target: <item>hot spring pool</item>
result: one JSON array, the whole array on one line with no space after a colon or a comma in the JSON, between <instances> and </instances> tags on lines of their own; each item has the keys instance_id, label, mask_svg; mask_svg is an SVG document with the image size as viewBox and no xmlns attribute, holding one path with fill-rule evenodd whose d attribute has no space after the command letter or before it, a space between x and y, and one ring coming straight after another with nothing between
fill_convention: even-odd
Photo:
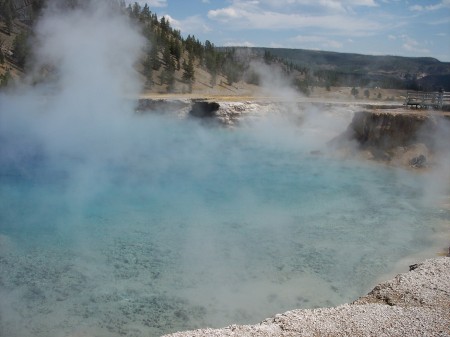
<instances>
[{"instance_id":1,"label":"hot spring pool","mask_svg":"<svg viewBox=\"0 0 450 337\"><path fill-rule=\"evenodd\" d=\"M338 159L329 154L311 155L311 151L324 145L309 137L307 130L272 121L252 124L232 130L205 126L193 121L147 115L121 125L122 132L79 129L77 133L52 134L47 128L42 134L36 126L2 130L0 180L0 336L153 336L184 329L225 326L234 323L256 323L271 315L291 309L332 306L353 300L370 290L378 276L390 272L399 259L424 250L433 244L432 236L445 214L423 204L426 184L423 175L364 162Z\"/></svg>"}]
</instances>

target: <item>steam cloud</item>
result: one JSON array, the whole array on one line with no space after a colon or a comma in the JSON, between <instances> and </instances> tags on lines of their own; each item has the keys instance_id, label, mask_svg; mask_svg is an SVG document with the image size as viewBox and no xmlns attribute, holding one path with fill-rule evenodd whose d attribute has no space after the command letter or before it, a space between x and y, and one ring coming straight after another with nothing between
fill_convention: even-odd
<instances>
[{"instance_id":1,"label":"steam cloud","mask_svg":"<svg viewBox=\"0 0 450 337\"><path fill-rule=\"evenodd\" d=\"M52 155L64 153L69 154L111 154L116 151L111 141L117 137L125 137L133 105L132 100L126 98L139 93L140 85L138 75L133 66L143 45L143 39L136 31L126 17L113 10L107 1L89 1L85 7L72 10L62 10L53 5L45 10L44 16L37 25L35 44L36 67L33 78L45 76L46 82L33 86L26 86L16 93L1 96L1 131L3 136L13 132L21 132L15 136L26 139L34 136L33 143L41 146Z\"/></svg>"},{"instance_id":2,"label":"steam cloud","mask_svg":"<svg viewBox=\"0 0 450 337\"><path fill-rule=\"evenodd\" d=\"M252 65L261 76L263 90L284 99L284 107L280 114L260 119L235 131L205 128L191 120L179 120L158 116L136 116L132 97L139 92L141 84L134 65L145 42L127 18L115 12L107 1L90 1L82 8L62 12L56 5L47 8L36 29L36 67L34 77L42 78L42 68L47 80L39 84L23 86L12 92L0 95L0 165L5 177L11 172L26 177L45 172L50 180L63 176L64 185L61 194L51 192L30 199L34 204L31 224L44 227L50 209L61 205L69 209L57 222L58 230L78 239L79 250L95 261L78 266L90 284L80 300L77 293L70 300L89 303L101 293L126 294L115 303L106 303L102 309L109 315L114 304L138 305L138 310L148 310L147 318L159 313L160 308L141 307L151 283L144 273L148 271L139 264L137 273L143 273L143 278L117 284L106 277L95 279L93 270L102 269L108 277L115 272L114 266L102 264L96 244L110 252L110 258L127 272L132 264L121 252L141 254L149 252L144 258L152 262L150 275L161 274L161 278L151 290L159 302L171 285L189 300L201 302L203 296L208 305L216 305L214 296L235 316L227 317L220 311L211 310L212 322L220 326L228 319L242 319L241 308L258 298L249 317L263 319L272 305L298 305L292 302L299 294L298 278L306 278L305 294L317 288L318 270L328 267L329 283L322 280L324 292L316 295L325 306L329 297L341 302L344 296L354 296L348 284L353 266L358 264L364 288L373 274L384 271L385 262L371 264L373 258L391 258L388 251L378 249L377 242L396 247L406 241L403 233L392 235L390 227L417 218L413 206L402 221L395 219L397 198L385 203L384 177L394 180L391 175L375 172L372 179L365 175L365 165L354 173L366 180L363 187L352 175L351 165L338 167L338 171L329 170L335 163L320 156L320 166L313 166L309 150L323 149L326 142L344 130L350 121L352 112L347 109L324 112L312 107L299 111L298 95L279 73L260 64ZM103 242L89 241L92 232L83 227L83 222L95 225L96 220L88 217L93 203L103 199L112 202L123 214L101 229ZM20 295L15 294L0 304L0 313L20 326L20 321L9 303L27 304ZM357 236L348 245L346 227L351 221ZM341 295L329 287L334 281L344 285ZM186 312L183 308L170 318L182 320ZM124 198L109 197L110 191L124 193ZM168 271L161 266L161 261L168 253ZM369 214L364 218L351 219L362 210ZM66 317L74 327L79 323L73 316ZM342 248L336 249L332 246L339 236ZM382 207L389 207L389 214L379 214ZM368 233L374 237L373 242L364 242ZM303 189L320 186L311 194ZM377 227L381 225L388 235L381 234ZM267 290L278 296L267 299ZM176 263L182 264L174 271L169 269ZM141 326L143 335L148 335L147 327ZM403 202L409 206L407 192ZM8 193L0 191L5 200ZM312 276L304 276L312 269ZM374 218L381 216L380 224Z\"/></svg>"}]
</instances>

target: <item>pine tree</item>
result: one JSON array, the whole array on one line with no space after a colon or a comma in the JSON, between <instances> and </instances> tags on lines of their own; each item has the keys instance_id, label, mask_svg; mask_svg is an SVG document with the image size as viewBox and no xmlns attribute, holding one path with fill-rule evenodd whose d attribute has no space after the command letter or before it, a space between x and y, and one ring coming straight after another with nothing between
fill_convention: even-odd
<instances>
[{"instance_id":1,"label":"pine tree","mask_svg":"<svg viewBox=\"0 0 450 337\"><path fill-rule=\"evenodd\" d=\"M12 30L13 22L15 14L13 2L12 0L0 0L0 11L1 15L5 21L6 27L6 32L9 36L12 32Z\"/></svg>"},{"instance_id":2,"label":"pine tree","mask_svg":"<svg viewBox=\"0 0 450 337\"><path fill-rule=\"evenodd\" d=\"M4 40L0 39L0 64L4 64L5 62L5 57L3 53L3 48L2 48L4 44Z\"/></svg>"},{"instance_id":3,"label":"pine tree","mask_svg":"<svg viewBox=\"0 0 450 337\"><path fill-rule=\"evenodd\" d=\"M171 92L173 90L173 86L175 81L175 69L176 65L174 59L171 54L170 51L170 47L171 46L167 45L166 46L163 53L163 58L164 68L161 74L161 85L167 84L167 91Z\"/></svg>"},{"instance_id":4,"label":"pine tree","mask_svg":"<svg viewBox=\"0 0 450 337\"><path fill-rule=\"evenodd\" d=\"M150 56L152 67L153 70L157 71L160 69L161 65L161 63L158 56L158 50L156 44L152 44L152 46L150 52Z\"/></svg>"},{"instance_id":5,"label":"pine tree","mask_svg":"<svg viewBox=\"0 0 450 337\"><path fill-rule=\"evenodd\" d=\"M183 76L183 80L184 80L188 83L192 83L195 79L195 73L193 57L191 56L190 56L187 64L185 60L183 63L183 71L184 69Z\"/></svg>"},{"instance_id":6,"label":"pine tree","mask_svg":"<svg viewBox=\"0 0 450 337\"><path fill-rule=\"evenodd\" d=\"M146 84L147 86L151 86L153 83L153 67L151 54L148 54L143 63L143 75L145 76L146 80Z\"/></svg>"},{"instance_id":7,"label":"pine tree","mask_svg":"<svg viewBox=\"0 0 450 337\"><path fill-rule=\"evenodd\" d=\"M23 32L16 36L13 43L14 57L15 58L18 65L23 68L25 66L26 60L29 54L28 35L27 33Z\"/></svg>"},{"instance_id":8,"label":"pine tree","mask_svg":"<svg viewBox=\"0 0 450 337\"><path fill-rule=\"evenodd\" d=\"M8 71L2 75L0 75L0 88L2 87L6 87L11 78L12 78L10 73L8 69Z\"/></svg>"},{"instance_id":9,"label":"pine tree","mask_svg":"<svg viewBox=\"0 0 450 337\"><path fill-rule=\"evenodd\" d=\"M139 3L137 2L135 2L132 7L132 9L131 14L133 18L138 19L140 16L141 11L141 7Z\"/></svg>"},{"instance_id":10,"label":"pine tree","mask_svg":"<svg viewBox=\"0 0 450 337\"><path fill-rule=\"evenodd\" d=\"M140 21L142 22L146 22L150 21L151 16L151 12L147 3L146 3L142 9L141 13L140 14Z\"/></svg>"}]
</instances>

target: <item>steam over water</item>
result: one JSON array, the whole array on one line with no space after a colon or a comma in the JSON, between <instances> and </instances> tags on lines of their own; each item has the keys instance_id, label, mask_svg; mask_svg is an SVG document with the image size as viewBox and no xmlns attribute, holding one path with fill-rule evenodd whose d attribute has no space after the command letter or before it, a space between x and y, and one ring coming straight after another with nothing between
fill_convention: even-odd
<instances>
[{"instance_id":1,"label":"steam over water","mask_svg":"<svg viewBox=\"0 0 450 337\"><path fill-rule=\"evenodd\" d=\"M126 144L108 138L109 145L118 151L115 157L96 152L95 143L78 152L50 154L25 131L21 134L3 130L0 184L0 258L1 336L61 336L79 333L97 336L144 336L203 326L222 326L234 323L255 323L273 314L290 309L334 305L352 300L368 291L378 276L389 271L400 258L424 249L432 243L430 237L439 214L421 206L423 191L420 176L383 167L310 155L305 130L284 124L283 134L278 130L268 131L264 121L232 130L202 126L194 121L152 116L129 117Z\"/></svg>"},{"instance_id":2,"label":"steam over water","mask_svg":"<svg viewBox=\"0 0 450 337\"><path fill-rule=\"evenodd\" d=\"M49 11L37 27L38 61L54 65L53 79L48 84L24 88L0 96L0 336L154 336L178 330L210 326L217 327L235 323L255 323L271 315L290 309L334 305L352 300L368 291L378 276L391 271L398 259L428 248L440 220L449 215L424 206L426 181L424 176L360 162L339 160L326 151L326 142L344 130L351 118L350 112L297 111L291 106L289 118L277 111L232 130L204 125L194 120L152 115L135 115L131 100L123 99L123 92L136 92L138 85L132 63L143 41L123 17L113 15L96 1L84 12L76 10L68 13ZM326 155L314 156L310 152L318 149Z\"/></svg>"}]
</instances>

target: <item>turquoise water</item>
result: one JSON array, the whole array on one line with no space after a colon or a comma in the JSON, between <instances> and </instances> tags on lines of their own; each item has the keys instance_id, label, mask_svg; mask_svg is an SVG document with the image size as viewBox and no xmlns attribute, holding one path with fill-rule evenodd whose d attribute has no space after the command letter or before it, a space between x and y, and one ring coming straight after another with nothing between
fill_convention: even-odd
<instances>
[{"instance_id":1,"label":"turquoise water","mask_svg":"<svg viewBox=\"0 0 450 337\"><path fill-rule=\"evenodd\" d=\"M253 122L234 129L204 125L193 120L166 118L159 115L124 118L116 129L110 124L75 125L77 132L56 132L61 125L41 131L45 123L24 124L20 127L3 128L1 137L0 202L0 336L153 336L184 329L225 326L234 323L256 323L269 316L291 309L336 305L353 300L370 290L378 276L390 272L399 259L430 247L437 222L447 216L423 204L426 181L419 174L354 160L343 160L325 150L326 137L317 136L316 130L291 125L290 120ZM316 149L322 150L322 155L309 154ZM5 119L12 123L20 124L18 119Z\"/></svg>"}]
</instances>

